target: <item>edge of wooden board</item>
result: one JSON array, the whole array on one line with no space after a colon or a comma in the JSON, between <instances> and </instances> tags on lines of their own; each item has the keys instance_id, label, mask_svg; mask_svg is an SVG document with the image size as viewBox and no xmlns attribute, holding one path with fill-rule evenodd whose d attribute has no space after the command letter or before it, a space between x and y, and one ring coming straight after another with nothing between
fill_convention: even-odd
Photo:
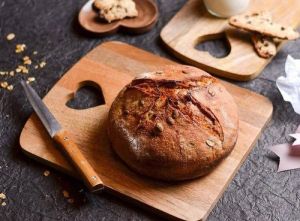
<instances>
[{"instance_id":1,"label":"edge of wooden board","mask_svg":"<svg viewBox=\"0 0 300 221\"><path fill-rule=\"evenodd\" d=\"M248 81L254 79L259 76L264 69L274 58L279 52L282 48L287 42L286 40L282 41L277 46L277 50L276 55L270 58L264 60L264 62L259 65L259 67L252 71L243 72L239 72L232 70L228 70L220 69L213 65L206 64L205 59L201 61L194 58L190 55L188 55L183 51L181 50L179 46L175 46L175 42L182 37L172 38L170 37L170 33L166 33L174 29L170 28L179 24L176 24L183 19L182 17L192 8L191 4L195 5L197 0L191 0L186 2L183 6L168 22L162 29L160 33L160 37L166 49L179 60L202 69L212 74L212 75L221 77L237 81ZM295 28L298 27L300 23L299 16L297 20L295 16L294 19L289 25ZM216 31L215 36L223 33L226 37L228 41L228 34L231 30L224 29L220 32ZM188 41L178 40L181 45ZM189 17L186 22L192 22L188 20L190 20L195 17ZM253 48L253 53L256 54L255 50ZM202 2L201 7L205 7ZM216 21L220 18L217 18L213 21ZM242 31L239 33L247 33ZM248 10L253 10L253 7ZM201 17L200 19L205 19ZM210 35L215 35L211 33ZM209 53L207 51L202 51ZM218 59L223 59L222 57ZM199 3L197 6L201 4ZM224 24L220 25L223 26ZM223 57L226 58L227 56ZM276 18L273 19L276 20ZM183 22L180 23L183 24Z\"/></svg>"}]
</instances>

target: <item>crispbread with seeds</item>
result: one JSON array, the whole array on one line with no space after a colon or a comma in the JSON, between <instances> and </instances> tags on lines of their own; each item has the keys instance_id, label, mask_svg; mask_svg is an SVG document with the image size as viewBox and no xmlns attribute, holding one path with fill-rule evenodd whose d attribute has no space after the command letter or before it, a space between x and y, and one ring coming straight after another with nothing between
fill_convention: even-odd
<instances>
[{"instance_id":1,"label":"crispbread with seeds","mask_svg":"<svg viewBox=\"0 0 300 221\"><path fill-rule=\"evenodd\" d=\"M266 13L268 13L269 12L262 12L258 13L249 13L241 15L234 16L229 19L229 24L237 28L244 29L244 30L256 32L266 36L273 37L281 39L292 40L296 39L299 37L299 33L294 30L293 28L281 25L282 24L274 23L270 18L266 17Z\"/></svg>"},{"instance_id":2,"label":"crispbread with seeds","mask_svg":"<svg viewBox=\"0 0 300 221\"><path fill-rule=\"evenodd\" d=\"M253 34L251 37L251 39L254 45L254 47L258 55L263 58L269 58L275 55L277 50L276 49L276 45L273 39L269 37L263 36L259 34Z\"/></svg>"},{"instance_id":3,"label":"crispbread with seeds","mask_svg":"<svg viewBox=\"0 0 300 221\"><path fill-rule=\"evenodd\" d=\"M93 6L99 10L99 16L104 19L109 23L113 21L123 19L127 17L134 17L138 16L138 12L136 8L135 2L132 0L95 0L94 4L95 5Z\"/></svg>"}]
</instances>

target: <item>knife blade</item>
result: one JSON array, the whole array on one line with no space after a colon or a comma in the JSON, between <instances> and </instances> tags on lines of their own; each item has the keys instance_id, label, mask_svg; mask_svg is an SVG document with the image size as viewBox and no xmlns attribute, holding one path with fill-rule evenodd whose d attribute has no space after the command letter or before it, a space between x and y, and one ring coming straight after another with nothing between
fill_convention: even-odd
<instances>
[{"instance_id":1,"label":"knife blade","mask_svg":"<svg viewBox=\"0 0 300 221\"><path fill-rule=\"evenodd\" d=\"M82 153L76 143L72 141L70 134L65 130L64 130L60 124L49 110L34 89L28 84L24 81L21 81L21 84L26 96L28 99L35 112L51 137L57 142L68 157L71 162L77 170L82 177L85 183L89 189L93 192L101 190L104 188L103 184L100 178L93 168Z\"/></svg>"}]
</instances>

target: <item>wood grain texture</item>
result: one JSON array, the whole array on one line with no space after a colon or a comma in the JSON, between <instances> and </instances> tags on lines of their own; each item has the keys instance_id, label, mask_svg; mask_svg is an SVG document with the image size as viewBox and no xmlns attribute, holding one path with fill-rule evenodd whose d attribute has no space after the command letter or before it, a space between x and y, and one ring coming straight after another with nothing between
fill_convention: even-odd
<instances>
[{"instance_id":1,"label":"wood grain texture","mask_svg":"<svg viewBox=\"0 0 300 221\"><path fill-rule=\"evenodd\" d=\"M83 154L81 152L77 144L74 142L70 133L64 130L60 130L55 134L53 138L60 146L64 152L71 161L71 163L79 174L80 174L86 185L89 189L92 192L101 190L104 187L100 177Z\"/></svg>"},{"instance_id":2,"label":"wood grain texture","mask_svg":"<svg viewBox=\"0 0 300 221\"><path fill-rule=\"evenodd\" d=\"M242 163L250 152L262 130L271 117L272 111L272 105L268 99L251 91L223 82L228 91L232 94L239 107L240 125L239 136L236 146L233 151L213 172L206 176L195 180L177 183L168 183L152 180L138 175L127 168L111 150L106 134L106 123L109 107L121 88L131 81L136 75L142 72L158 70L164 65L175 64L171 61L154 55L129 45L118 42L107 42L97 47L84 57L64 75L60 81L55 85L45 97L44 101L66 130L72 131L75 141L81 148L82 153L84 154L101 178L108 191L114 193L123 198L128 199L167 217L182 220L198 220L205 219L223 193L229 183ZM20 138L20 143L23 151L30 156L76 177L79 177L71 166L54 146L53 142L48 135L34 113L25 125ZM92 81L101 87L107 104L84 110L76 110L68 108L65 104L74 94L78 88Z\"/></svg>"},{"instance_id":3,"label":"wood grain texture","mask_svg":"<svg viewBox=\"0 0 300 221\"><path fill-rule=\"evenodd\" d=\"M134 18L127 18L120 20L114 21L110 23L107 23L100 20L98 12L93 9L94 0L89 0L82 8L78 16L78 20L80 25L86 30L93 33L101 35L105 35L112 34L116 32L121 29L131 33L143 33L151 30L156 23L158 19L159 13L156 4L151 0L135 0L136 6L138 12L138 16Z\"/></svg>"},{"instance_id":4,"label":"wood grain texture","mask_svg":"<svg viewBox=\"0 0 300 221\"><path fill-rule=\"evenodd\" d=\"M227 19L223 19L217 18L209 14L205 8L202 1L198 0L190 0L163 29L161 33L161 37L163 41L173 54L185 62L201 68L215 75L236 80L246 81L255 78L271 60L259 57L256 53L251 42L249 33L241 31L229 26ZM250 5L248 11L270 11L274 21L282 24L296 28L299 24L300 20L300 1L296 0L287 0L283 1L277 0L252 0ZM227 57L220 58L216 58L209 54L209 52L197 50L195 46L204 41L219 38L224 34L230 46L230 52ZM284 42L277 46L278 51L283 46Z\"/></svg>"}]
</instances>

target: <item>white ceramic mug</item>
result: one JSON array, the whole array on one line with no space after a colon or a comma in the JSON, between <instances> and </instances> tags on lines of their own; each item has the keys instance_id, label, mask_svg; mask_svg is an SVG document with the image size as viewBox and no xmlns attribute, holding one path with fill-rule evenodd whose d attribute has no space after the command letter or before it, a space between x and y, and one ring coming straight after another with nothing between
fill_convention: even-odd
<instances>
[{"instance_id":1,"label":"white ceramic mug","mask_svg":"<svg viewBox=\"0 0 300 221\"><path fill-rule=\"evenodd\" d=\"M209 12L213 15L219 17L225 18L242 13L243 12L246 10L249 4L250 0L203 0L206 7Z\"/></svg>"}]
</instances>

